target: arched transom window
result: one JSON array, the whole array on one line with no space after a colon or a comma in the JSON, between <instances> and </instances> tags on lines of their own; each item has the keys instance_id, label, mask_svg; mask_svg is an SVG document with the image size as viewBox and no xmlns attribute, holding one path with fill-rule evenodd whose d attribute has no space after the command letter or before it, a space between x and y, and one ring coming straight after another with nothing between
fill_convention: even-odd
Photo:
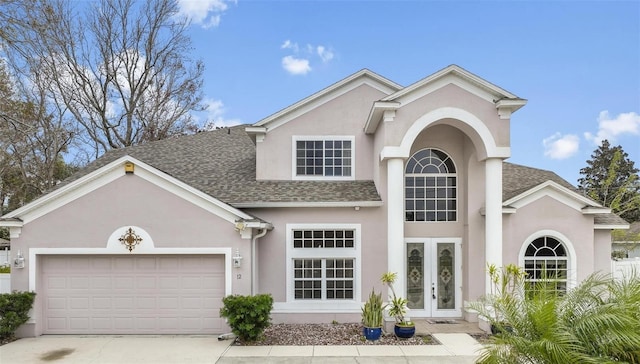
<instances>
[{"instance_id":1,"label":"arched transom window","mask_svg":"<svg viewBox=\"0 0 640 364\"><path fill-rule=\"evenodd\" d=\"M412 155L408 160L405 171L405 221L457 221L457 179L455 166L451 158L444 152L434 149L423 149Z\"/></svg>"},{"instance_id":2,"label":"arched transom window","mask_svg":"<svg viewBox=\"0 0 640 364\"><path fill-rule=\"evenodd\" d=\"M553 237L545 236L536 239L527 246L524 256L524 267L527 274L525 280L529 283L531 287L541 282L545 283L540 287L562 293L566 292L569 267L569 259L564 245Z\"/></svg>"}]
</instances>

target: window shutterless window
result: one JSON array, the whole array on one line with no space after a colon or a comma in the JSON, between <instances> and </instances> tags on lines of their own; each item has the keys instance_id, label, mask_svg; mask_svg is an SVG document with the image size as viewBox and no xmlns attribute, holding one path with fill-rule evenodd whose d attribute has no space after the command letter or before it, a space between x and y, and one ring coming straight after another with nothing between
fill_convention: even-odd
<instances>
[{"instance_id":1,"label":"window shutterless window","mask_svg":"<svg viewBox=\"0 0 640 364\"><path fill-rule=\"evenodd\" d=\"M544 289L560 293L565 293L567 289L567 283L569 267L569 262L565 246L559 241L551 237L545 236L536 239L527 246L524 256L524 267L527 274L525 280L529 289Z\"/></svg>"},{"instance_id":2,"label":"window shutterless window","mask_svg":"<svg viewBox=\"0 0 640 364\"><path fill-rule=\"evenodd\" d=\"M333 136L313 137L299 136L293 138L294 152L293 174L294 178L307 179L353 179L354 171L354 138L350 136Z\"/></svg>"},{"instance_id":3,"label":"window shutterless window","mask_svg":"<svg viewBox=\"0 0 640 364\"><path fill-rule=\"evenodd\" d=\"M457 221L457 178L455 165L450 157L442 151L434 149L424 149L417 152L409 158L405 170L405 221Z\"/></svg>"},{"instance_id":4,"label":"window shutterless window","mask_svg":"<svg viewBox=\"0 0 640 364\"><path fill-rule=\"evenodd\" d=\"M292 302L327 302L350 301L356 300L359 296L356 281L358 267L356 263L359 256L359 225L297 226L288 228L287 250L290 261L288 276L290 280L290 286L289 297Z\"/></svg>"}]
</instances>

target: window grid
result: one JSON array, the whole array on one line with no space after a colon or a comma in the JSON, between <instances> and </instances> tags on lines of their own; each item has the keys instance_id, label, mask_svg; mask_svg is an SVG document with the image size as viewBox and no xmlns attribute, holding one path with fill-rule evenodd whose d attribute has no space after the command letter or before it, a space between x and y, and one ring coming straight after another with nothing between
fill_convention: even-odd
<instances>
[{"instance_id":1,"label":"window grid","mask_svg":"<svg viewBox=\"0 0 640 364\"><path fill-rule=\"evenodd\" d=\"M405 221L457 221L457 178L452 160L443 152L431 149L425 149L415 153L409 160L405 170Z\"/></svg>"},{"instance_id":2,"label":"window grid","mask_svg":"<svg viewBox=\"0 0 640 364\"><path fill-rule=\"evenodd\" d=\"M297 300L337 300L346 299L350 300L354 298L354 259L294 259L294 298Z\"/></svg>"},{"instance_id":3,"label":"window grid","mask_svg":"<svg viewBox=\"0 0 640 364\"><path fill-rule=\"evenodd\" d=\"M331 230L293 230L293 247L297 249L304 248L354 248L355 236L355 231L350 229L333 229Z\"/></svg>"},{"instance_id":4,"label":"window grid","mask_svg":"<svg viewBox=\"0 0 640 364\"><path fill-rule=\"evenodd\" d=\"M296 140L296 176L349 177L352 175L352 142L349 140Z\"/></svg>"},{"instance_id":5,"label":"window grid","mask_svg":"<svg viewBox=\"0 0 640 364\"><path fill-rule=\"evenodd\" d=\"M549 237L541 237L534 240L527 248L525 252L524 263L524 267L527 274L525 281L530 289L543 289L551 292L562 293L566 292L568 277L568 258L564 246L556 239Z\"/></svg>"}]
</instances>

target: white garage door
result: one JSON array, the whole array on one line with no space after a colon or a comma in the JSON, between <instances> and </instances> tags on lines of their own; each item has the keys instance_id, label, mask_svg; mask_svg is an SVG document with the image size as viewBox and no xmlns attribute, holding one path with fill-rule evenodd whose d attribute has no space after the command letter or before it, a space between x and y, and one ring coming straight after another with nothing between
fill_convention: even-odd
<instances>
[{"instance_id":1,"label":"white garage door","mask_svg":"<svg viewBox=\"0 0 640 364\"><path fill-rule=\"evenodd\" d=\"M222 332L222 319L218 316L225 290L224 283L224 259L223 255L173 256L46 256L42 258L40 286L43 298L44 334L214 334Z\"/></svg>"}]
</instances>

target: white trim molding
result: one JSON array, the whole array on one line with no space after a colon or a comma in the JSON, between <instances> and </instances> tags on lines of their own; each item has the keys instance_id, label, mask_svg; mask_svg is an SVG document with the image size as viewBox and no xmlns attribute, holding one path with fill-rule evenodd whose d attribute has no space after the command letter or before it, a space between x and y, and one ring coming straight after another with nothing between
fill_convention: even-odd
<instances>
[{"instance_id":1,"label":"white trim molding","mask_svg":"<svg viewBox=\"0 0 640 364\"><path fill-rule=\"evenodd\" d=\"M611 210L602 206L595 202L553 181L549 180L503 202L503 206L509 206L517 209L527 205L543 197L550 197L584 214L609 213Z\"/></svg>"},{"instance_id":2,"label":"white trim molding","mask_svg":"<svg viewBox=\"0 0 640 364\"><path fill-rule=\"evenodd\" d=\"M279 313L290 312L352 312L360 309L361 305L362 278L361 273L361 224L321 224L311 223L309 224L286 224L286 262L285 266L286 288L286 301L273 305ZM320 259L343 258L348 259L352 257L354 261L353 294L353 299L305 300L294 300L294 291L293 259ZM293 248L293 238L292 231L297 230L354 230L354 248L331 248L317 249Z\"/></svg>"},{"instance_id":3,"label":"white trim molding","mask_svg":"<svg viewBox=\"0 0 640 364\"><path fill-rule=\"evenodd\" d=\"M28 267L29 273L29 290L36 292L38 274L37 267L39 266L38 261L39 256L48 255L116 255L125 256L148 255L225 255L225 296L232 294L232 247L214 248L148 248L132 254L128 250L110 245L105 248L30 248L28 252L29 256Z\"/></svg>"},{"instance_id":4,"label":"white trim molding","mask_svg":"<svg viewBox=\"0 0 640 364\"><path fill-rule=\"evenodd\" d=\"M424 129L437 122L444 119L452 119L460 124L462 130L472 141L478 152L478 160L483 160L489 158L500 158L504 159L510 157L510 147L498 147L492 134L483 121L473 114L463 109L452 107L444 107L431 111L425 114L416 120L406 132L399 146L385 146L380 153L380 161L390 158L408 158L410 155L411 147L418 136Z\"/></svg>"},{"instance_id":5,"label":"white trim molding","mask_svg":"<svg viewBox=\"0 0 640 364\"><path fill-rule=\"evenodd\" d=\"M129 177L124 168L125 163L133 163L135 167L134 175L147 181L233 224L239 219L253 220L254 217L198 190L183 182L139 160L127 155L120 158L28 204L5 215L3 219L20 218L24 225L59 208L120 178L125 178Z\"/></svg>"},{"instance_id":6,"label":"white trim molding","mask_svg":"<svg viewBox=\"0 0 640 364\"><path fill-rule=\"evenodd\" d=\"M566 249L568 265L567 274L567 289L574 288L577 284L578 263L576 251L570 239L560 232L553 230L544 229L542 230L538 230L527 237L522 244L518 256L518 262L519 266L524 267L524 263L525 253L528 247L535 239L543 237L551 237L563 244Z\"/></svg>"},{"instance_id":7,"label":"white trim molding","mask_svg":"<svg viewBox=\"0 0 640 364\"><path fill-rule=\"evenodd\" d=\"M356 168L356 153L355 136L351 135L292 135L292 155L291 168L292 180L303 180L326 181L345 181L355 180ZM351 144L351 163L349 167L351 168L351 176L324 176L324 169L326 165L326 158L333 158L323 155L323 175L297 175L297 141L319 141L323 142L323 151L324 149L324 141L349 141Z\"/></svg>"}]
</instances>

